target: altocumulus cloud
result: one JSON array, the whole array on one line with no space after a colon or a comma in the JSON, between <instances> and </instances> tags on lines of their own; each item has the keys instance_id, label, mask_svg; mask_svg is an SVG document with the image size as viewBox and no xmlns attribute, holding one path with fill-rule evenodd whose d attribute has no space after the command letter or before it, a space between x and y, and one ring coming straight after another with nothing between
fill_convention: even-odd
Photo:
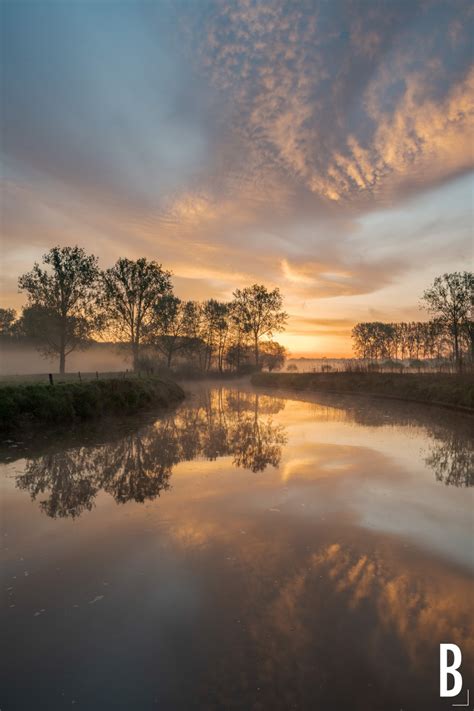
<instances>
[{"instance_id":1,"label":"altocumulus cloud","mask_svg":"<svg viewBox=\"0 0 474 711\"><path fill-rule=\"evenodd\" d=\"M15 297L14 275L55 242L81 243L109 262L121 254L156 256L174 270L179 293L226 297L237 287L253 279L281 286L287 295L287 307L295 316L295 335L309 325L320 300L346 298L345 314L349 314L353 296L381 292L397 280L403 295L405 274L424 271L427 242L434 262L460 268L470 252L464 177L474 167L472 146L474 77L471 48L474 9L468 1L359 1L253 0L141 3L5 3L3 7L3 150L5 181L3 220L6 301ZM410 254L400 247L400 237L414 247ZM446 257L446 243L452 245L453 265ZM320 316L342 319L340 309Z\"/></svg>"}]
</instances>

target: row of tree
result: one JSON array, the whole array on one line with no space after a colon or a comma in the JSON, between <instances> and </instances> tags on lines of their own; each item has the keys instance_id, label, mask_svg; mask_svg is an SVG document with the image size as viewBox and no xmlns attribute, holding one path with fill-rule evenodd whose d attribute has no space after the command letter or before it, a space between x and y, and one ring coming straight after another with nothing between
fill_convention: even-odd
<instances>
[{"instance_id":1,"label":"row of tree","mask_svg":"<svg viewBox=\"0 0 474 711\"><path fill-rule=\"evenodd\" d=\"M356 355L367 360L400 359L452 359L460 369L466 361L474 362L474 322L473 318L474 276L471 272L454 272L436 278L431 288L425 291L422 298L422 305L434 316L431 320L423 322L397 323L369 322L357 324L352 331L353 345Z\"/></svg>"},{"instance_id":2,"label":"row of tree","mask_svg":"<svg viewBox=\"0 0 474 711\"><path fill-rule=\"evenodd\" d=\"M121 258L110 268L100 271L97 258L76 247L55 247L43 256L42 265L35 263L32 270L19 278L19 289L27 294L28 301L19 319L12 309L1 309L0 325L2 334L19 334L32 338L45 355L58 357L60 374L65 372L67 356L74 350L88 347L96 338L124 344L130 350L134 369L139 369L158 353L167 366L171 366L176 355L180 354L191 360L204 372L214 368L221 372L226 369L240 370L244 367L272 369L283 365L286 350L272 339L274 334L283 331L288 316L282 309L282 297L278 289L268 290L265 286L257 284L234 292L232 302L222 302L212 299L202 303L181 300L173 292L171 273L156 262L142 258L135 260Z\"/></svg>"},{"instance_id":3,"label":"row of tree","mask_svg":"<svg viewBox=\"0 0 474 711\"><path fill-rule=\"evenodd\" d=\"M401 322L397 323L367 322L357 324L352 331L353 345L356 354L363 359L371 360L391 360L448 359L453 357L453 345L451 335L443 323L438 320L432 320L427 322ZM460 337L461 353L467 355L469 334L466 330Z\"/></svg>"}]
</instances>

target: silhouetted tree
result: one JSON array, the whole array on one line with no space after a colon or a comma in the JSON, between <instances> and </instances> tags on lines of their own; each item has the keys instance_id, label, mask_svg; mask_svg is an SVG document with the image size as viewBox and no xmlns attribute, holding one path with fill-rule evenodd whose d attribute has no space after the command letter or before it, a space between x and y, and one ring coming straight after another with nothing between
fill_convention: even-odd
<instances>
[{"instance_id":1,"label":"silhouetted tree","mask_svg":"<svg viewBox=\"0 0 474 711\"><path fill-rule=\"evenodd\" d=\"M135 371L140 367L153 368L157 358L157 351L163 355L169 368L178 359L178 366L196 368L202 371L247 370L265 367L271 370L282 366L285 356L284 348L272 340L273 334L283 330L288 316L282 309L282 298L279 289L268 290L265 286L256 284L235 291L231 303L212 299L202 302L182 301L172 292L171 273L156 262L141 258L134 260L121 258L111 267L100 273L95 256L88 256L78 247L54 248L42 259L48 268L44 269L35 264L33 270L19 278L20 288L28 292L29 301L19 320L12 309L0 309L0 335L14 333L19 337L28 336L36 340L41 350L48 355L59 353L60 371L64 373L66 357L72 350L90 345L93 335L100 334L129 347Z\"/></svg>"},{"instance_id":2,"label":"silhouetted tree","mask_svg":"<svg viewBox=\"0 0 474 711\"><path fill-rule=\"evenodd\" d=\"M162 296L153 306L151 319L147 329L146 338L147 343L154 345L165 357L168 368L171 367L173 355L177 352L189 346L189 335L191 331L195 314L195 308L193 302L184 302L170 293Z\"/></svg>"},{"instance_id":3,"label":"silhouetted tree","mask_svg":"<svg viewBox=\"0 0 474 711\"><path fill-rule=\"evenodd\" d=\"M408 359L422 363L421 359L443 359L452 355L451 337L445 324L438 318L427 322L391 323L386 324L379 322L358 323L353 329L352 334L354 351L361 358L373 360ZM469 340L468 324L464 330L460 332L460 352L467 352Z\"/></svg>"},{"instance_id":4,"label":"silhouetted tree","mask_svg":"<svg viewBox=\"0 0 474 711\"><path fill-rule=\"evenodd\" d=\"M16 318L16 311L12 308L0 308L0 336L8 336L13 335L14 329L13 329Z\"/></svg>"},{"instance_id":5,"label":"silhouetted tree","mask_svg":"<svg viewBox=\"0 0 474 711\"><path fill-rule=\"evenodd\" d=\"M423 293L423 300L428 311L432 313L445 325L447 332L451 335L454 358L457 366L461 368L461 352L460 343L464 332L471 332L470 324L472 320L471 307L474 291L474 274L470 272L452 272L436 278L432 286Z\"/></svg>"},{"instance_id":6,"label":"silhouetted tree","mask_svg":"<svg viewBox=\"0 0 474 711\"><path fill-rule=\"evenodd\" d=\"M268 369L270 371L277 369L282 368L284 364L287 352L284 346L274 341L263 342L261 349L261 366Z\"/></svg>"},{"instance_id":7,"label":"silhouetted tree","mask_svg":"<svg viewBox=\"0 0 474 711\"><path fill-rule=\"evenodd\" d=\"M354 351L362 358L374 360L391 357L391 348L395 335L395 330L392 324L377 322L370 322L368 323L360 323L355 326L352 331L352 337L354 341Z\"/></svg>"},{"instance_id":8,"label":"silhouetted tree","mask_svg":"<svg viewBox=\"0 0 474 711\"><path fill-rule=\"evenodd\" d=\"M59 355L59 371L64 374L67 355L76 349L87 346L91 341L92 334L98 326L96 303L98 275L97 258L92 255L87 255L83 249L76 247L55 247L43 256L44 269L35 263L32 270L19 278L19 288L28 294L28 307L23 311L22 324L23 331L38 341L40 351L48 355Z\"/></svg>"},{"instance_id":9,"label":"silhouetted tree","mask_svg":"<svg viewBox=\"0 0 474 711\"><path fill-rule=\"evenodd\" d=\"M243 331L251 336L253 346L256 369L260 368L260 342L263 337L271 338L274 333L282 331L287 320L287 314L282 310L283 300L278 288L270 291L263 285L255 284L242 290L238 289L233 293L234 299L233 305L235 316L239 321Z\"/></svg>"},{"instance_id":10,"label":"silhouetted tree","mask_svg":"<svg viewBox=\"0 0 474 711\"><path fill-rule=\"evenodd\" d=\"M229 307L226 303L220 302L214 299L210 299L204 303L202 313L203 317L204 335L204 339L207 345L208 355L208 370L212 362L212 358L215 357L217 368L221 373L223 369L224 357L229 330L229 322L228 318L229 312Z\"/></svg>"},{"instance_id":11,"label":"silhouetted tree","mask_svg":"<svg viewBox=\"0 0 474 711\"><path fill-rule=\"evenodd\" d=\"M154 261L141 258L135 261L124 258L120 258L113 267L102 273L102 295L101 302L103 310L108 322L108 327L117 340L127 343L131 348L134 369L137 369L140 350L155 309L160 299L171 293L171 276L170 272L163 270L162 266Z\"/></svg>"}]
</instances>

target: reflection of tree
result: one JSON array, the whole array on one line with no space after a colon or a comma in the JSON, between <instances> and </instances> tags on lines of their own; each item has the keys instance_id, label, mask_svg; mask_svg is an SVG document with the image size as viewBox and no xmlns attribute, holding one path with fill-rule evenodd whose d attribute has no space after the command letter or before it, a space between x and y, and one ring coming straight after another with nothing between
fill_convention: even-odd
<instances>
[{"instance_id":1,"label":"reflection of tree","mask_svg":"<svg viewBox=\"0 0 474 711\"><path fill-rule=\"evenodd\" d=\"M269 465L278 466L281 456L281 447L287 440L282 426L274 425L271 419L264 421L259 417L260 407L260 399L264 400L264 407L272 413L276 411L265 402L272 398L255 395L254 400L253 413L244 412L243 416L239 411L237 426L232 429L230 436L230 448L234 456L233 462L236 466L246 468L254 472L262 471Z\"/></svg>"},{"instance_id":2,"label":"reflection of tree","mask_svg":"<svg viewBox=\"0 0 474 711\"><path fill-rule=\"evenodd\" d=\"M79 516L84 510L91 510L96 495L100 487L96 479L94 450L82 447L77 449L67 450L53 454L49 454L27 462L25 473L17 478L17 486L21 489L28 490L33 500L42 494L49 490L50 494L49 498L40 503L41 509L51 517Z\"/></svg>"},{"instance_id":3,"label":"reflection of tree","mask_svg":"<svg viewBox=\"0 0 474 711\"><path fill-rule=\"evenodd\" d=\"M474 486L474 449L472 439L472 420L452 412L449 422L446 421L446 414L444 410L410 403L385 403L371 401L365 408L355 409L351 413L355 421L366 426L419 427L425 430L430 449L429 455L425 458L425 462L433 471L437 480L449 485L468 487Z\"/></svg>"},{"instance_id":4,"label":"reflection of tree","mask_svg":"<svg viewBox=\"0 0 474 711\"><path fill-rule=\"evenodd\" d=\"M124 503L130 500L140 502L158 497L161 491L169 488L169 479L173 467L179 460L176 444L176 435L170 423L166 421L160 431L159 436L154 436L152 428L147 428L144 432L132 433L125 437L113 446L105 449L102 462L98 462L102 472L101 488L111 494L118 503Z\"/></svg>"},{"instance_id":5,"label":"reflection of tree","mask_svg":"<svg viewBox=\"0 0 474 711\"><path fill-rule=\"evenodd\" d=\"M474 486L474 447L472 441L452 432L449 438L435 443L429 455L425 461L428 466L432 468L435 473L437 480L443 482L447 485L453 485L461 487L467 487Z\"/></svg>"},{"instance_id":6,"label":"reflection of tree","mask_svg":"<svg viewBox=\"0 0 474 711\"><path fill-rule=\"evenodd\" d=\"M286 443L286 437L282 426L276 426L270 421L263 423L251 417L242 422L239 429L234 433L232 445L233 462L236 466L245 468L255 472L262 471L269 465L277 467L281 457L281 445Z\"/></svg>"},{"instance_id":7,"label":"reflection of tree","mask_svg":"<svg viewBox=\"0 0 474 711\"><path fill-rule=\"evenodd\" d=\"M234 465L249 469L254 472L262 471L269 465L278 466L281 456L281 448L286 440L282 426L273 424L270 416L284 407L284 402L265 396L215 390L201 394L195 403L182 405L175 413L110 442L93 446L72 447L27 460L25 472L16 479L19 488L29 491L34 501L42 494L49 495L40 504L43 511L52 517L74 517L92 508L96 495L102 490L110 494L118 504L132 500L138 502L153 499L169 488L172 469L181 461L189 461L200 456L210 460L232 455Z\"/></svg>"},{"instance_id":8,"label":"reflection of tree","mask_svg":"<svg viewBox=\"0 0 474 711\"><path fill-rule=\"evenodd\" d=\"M394 400L363 398L352 395L339 395L324 393L312 394L310 402L314 403L314 417L323 420L353 422L364 427L398 428L417 427L425 434L430 450L425 462L434 472L437 480L449 485L464 487L474 486L474 447L472 437L472 418L462 413L451 412L448 420L444 408L431 407L421 404ZM297 394L292 393L292 399L305 399L304 395L299 398Z\"/></svg>"},{"instance_id":9,"label":"reflection of tree","mask_svg":"<svg viewBox=\"0 0 474 711\"><path fill-rule=\"evenodd\" d=\"M233 412L241 413L247 411L254 412L256 406L260 415L270 415L279 413L285 406L285 401L284 399L259 393L240 391L227 391L225 394L225 403L227 408Z\"/></svg>"}]
</instances>

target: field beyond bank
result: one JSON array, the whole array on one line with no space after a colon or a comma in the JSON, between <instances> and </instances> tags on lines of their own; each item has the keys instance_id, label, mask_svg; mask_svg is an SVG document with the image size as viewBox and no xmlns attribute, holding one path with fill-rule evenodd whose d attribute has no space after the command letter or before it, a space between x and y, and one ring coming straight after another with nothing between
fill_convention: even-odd
<instances>
[{"instance_id":1,"label":"field beyond bank","mask_svg":"<svg viewBox=\"0 0 474 711\"><path fill-rule=\"evenodd\" d=\"M272 373L263 372L252 375L252 385L311 392L358 393L371 396L387 397L452 407L474 412L474 375L427 373L412 374L388 373L352 373L348 372L326 373Z\"/></svg>"},{"instance_id":2,"label":"field beyond bank","mask_svg":"<svg viewBox=\"0 0 474 711\"><path fill-rule=\"evenodd\" d=\"M52 385L42 383L9 385L0 386L0 429L5 430L29 424L66 424L100 417L104 415L114 415L131 414L147 407L168 407L177 403L184 398L184 392L180 386L171 381L155 377L145 378L113 379L79 382L62 382Z\"/></svg>"}]
</instances>

